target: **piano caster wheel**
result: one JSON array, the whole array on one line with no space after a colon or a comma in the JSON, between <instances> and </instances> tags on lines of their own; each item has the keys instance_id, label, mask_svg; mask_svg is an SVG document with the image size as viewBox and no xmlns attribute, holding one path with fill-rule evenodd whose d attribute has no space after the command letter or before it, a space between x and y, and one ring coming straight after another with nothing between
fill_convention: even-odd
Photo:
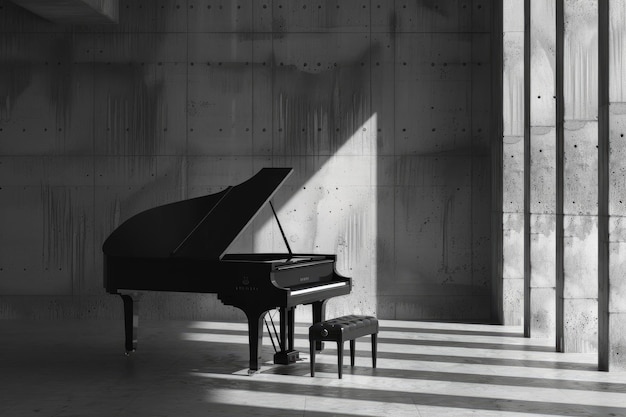
<instances>
[{"instance_id":1,"label":"piano caster wheel","mask_svg":"<svg viewBox=\"0 0 626 417\"><path fill-rule=\"evenodd\" d=\"M130 351L125 351L125 356L129 357L132 354L137 350L134 349Z\"/></svg>"}]
</instances>

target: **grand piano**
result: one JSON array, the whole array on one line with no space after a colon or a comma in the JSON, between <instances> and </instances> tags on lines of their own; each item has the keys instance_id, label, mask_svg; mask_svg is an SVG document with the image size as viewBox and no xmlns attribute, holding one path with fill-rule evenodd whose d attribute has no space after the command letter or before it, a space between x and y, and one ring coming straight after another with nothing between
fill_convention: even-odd
<instances>
[{"instance_id":1,"label":"grand piano","mask_svg":"<svg viewBox=\"0 0 626 417\"><path fill-rule=\"evenodd\" d=\"M103 244L104 262L104 287L108 293L119 295L123 301L125 330L125 346L127 354L137 349L138 309L141 294L147 291L214 293L226 305L237 307L245 313L248 323L250 373L258 372L261 361L263 326L267 311L278 309L280 318L277 352L274 356L274 363L290 364L298 359L298 353L294 348L294 309L301 304L312 305L313 323L324 319L326 301L333 297L348 294L351 290L351 279L337 273L335 267L336 255L304 254L292 253L271 201L272 197L292 172L292 168L263 168L253 177L241 184L229 187L217 193L156 207L135 215L116 228ZM274 214L288 251L283 253L226 254L230 246L268 203Z\"/></svg>"}]
</instances>

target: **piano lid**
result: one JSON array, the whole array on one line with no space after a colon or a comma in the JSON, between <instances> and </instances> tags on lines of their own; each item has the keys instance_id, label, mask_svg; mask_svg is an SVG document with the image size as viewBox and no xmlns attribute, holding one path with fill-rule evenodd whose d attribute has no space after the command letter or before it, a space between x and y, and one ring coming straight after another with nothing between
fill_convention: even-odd
<instances>
[{"instance_id":1,"label":"piano lid","mask_svg":"<svg viewBox=\"0 0 626 417\"><path fill-rule=\"evenodd\" d=\"M104 243L103 252L110 256L143 257L157 258L164 257L174 257L208 259L216 260L221 259L229 247L251 222L293 171L292 168L263 168L253 177L241 184L229 187L218 193L156 207L133 216L117 228Z\"/></svg>"}]
</instances>

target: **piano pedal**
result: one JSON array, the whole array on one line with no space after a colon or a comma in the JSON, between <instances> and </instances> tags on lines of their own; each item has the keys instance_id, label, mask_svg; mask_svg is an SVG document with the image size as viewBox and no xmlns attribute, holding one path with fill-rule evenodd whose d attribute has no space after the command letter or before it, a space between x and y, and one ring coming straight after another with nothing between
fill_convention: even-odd
<instances>
[{"instance_id":1,"label":"piano pedal","mask_svg":"<svg viewBox=\"0 0 626 417\"><path fill-rule=\"evenodd\" d=\"M289 350L287 351L282 351L275 353L274 358L274 364L278 364L287 365L294 363L299 360L299 351L295 350Z\"/></svg>"}]
</instances>

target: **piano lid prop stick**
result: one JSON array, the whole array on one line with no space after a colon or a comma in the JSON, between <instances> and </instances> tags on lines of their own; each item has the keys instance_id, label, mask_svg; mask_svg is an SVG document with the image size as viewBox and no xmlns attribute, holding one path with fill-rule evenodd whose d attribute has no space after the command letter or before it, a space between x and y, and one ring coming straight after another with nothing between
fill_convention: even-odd
<instances>
[{"instance_id":1,"label":"piano lid prop stick","mask_svg":"<svg viewBox=\"0 0 626 417\"><path fill-rule=\"evenodd\" d=\"M293 258L293 254L290 247L287 239L284 232L275 210L271 201L269 201L269 204L276 220L286 246L289 253L289 259Z\"/></svg>"}]
</instances>

